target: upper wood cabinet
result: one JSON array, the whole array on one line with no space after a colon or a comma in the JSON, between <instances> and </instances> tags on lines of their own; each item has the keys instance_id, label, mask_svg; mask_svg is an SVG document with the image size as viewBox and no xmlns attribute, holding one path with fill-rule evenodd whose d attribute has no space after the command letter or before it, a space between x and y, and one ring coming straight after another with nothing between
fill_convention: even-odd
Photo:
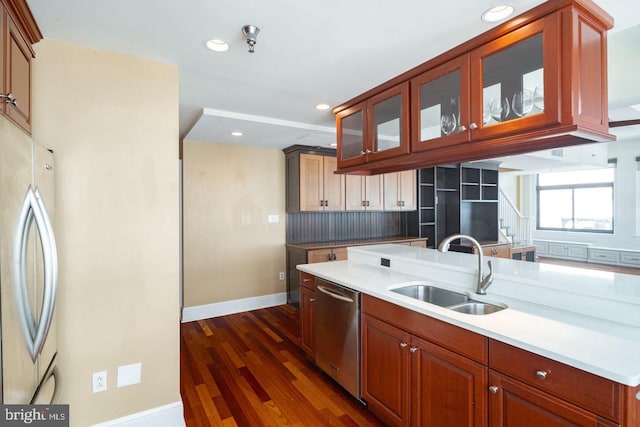
<instances>
[{"instance_id":1,"label":"upper wood cabinet","mask_svg":"<svg viewBox=\"0 0 640 427\"><path fill-rule=\"evenodd\" d=\"M345 177L334 173L337 167L337 160L335 156L335 150L301 146L293 146L285 149L286 175L286 212L313 211L343 211L345 207Z\"/></svg>"},{"instance_id":2,"label":"upper wood cabinet","mask_svg":"<svg viewBox=\"0 0 640 427\"><path fill-rule=\"evenodd\" d=\"M300 211L321 211L326 210L339 211L345 209L345 192L344 175L340 175L334 174L337 167L337 159L333 157L309 154L300 154Z\"/></svg>"},{"instance_id":3,"label":"upper wood cabinet","mask_svg":"<svg viewBox=\"0 0 640 427\"><path fill-rule=\"evenodd\" d=\"M338 135L338 171L343 173L376 174L509 155L581 143L615 140L615 136L608 133L607 102L607 42L606 31L612 27L612 18L590 0L551 0L379 86L335 109ZM390 150L384 158L369 152L380 122L370 119L372 103L384 94L408 84L410 92L410 153ZM342 122L350 119L359 113L359 134L364 148L361 155L345 149L350 141L348 135L356 134Z\"/></svg>"},{"instance_id":4,"label":"upper wood cabinet","mask_svg":"<svg viewBox=\"0 0 640 427\"><path fill-rule=\"evenodd\" d=\"M470 117L470 87L469 55L464 55L428 71L411 80L411 152L418 152L469 141L470 135L467 131Z\"/></svg>"},{"instance_id":5,"label":"upper wood cabinet","mask_svg":"<svg viewBox=\"0 0 640 427\"><path fill-rule=\"evenodd\" d=\"M337 114L338 163L339 167L359 165L395 157L409 152L409 84L406 82L376 95L366 101L351 107Z\"/></svg>"},{"instance_id":6,"label":"upper wood cabinet","mask_svg":"<svg viewBox=\"0 0 640 427\"><path fill-rule=\"evenodd\" d=\"M15 22L8 16L6 33L7 41L5 45L7 50L6 55L7 62L5 68L5 95L11 94L13 99L10 103L5 102L5 115L27 132L31 133L31 60L35 56L29 45L22 36Z\"/></svg>"},{"instance_id":7,"label":"upper wood cabinet","mask_svg":"<svg viewBox=\"0 0 640 427\"><path fill-rule=\"evenodd\" d=\"M416 170L390 173L383 175L384 191L384 211L408 211L417 209Z\"/></svg>"},{"instance_id":8,"label":"upper wood cabinet","mask_svg":"<svg viewBox=\"0 0 640 427\"><path fill-rule=\"evenodd\" d=\"M358 176L348 175L346 178L346 210L355 211L380 211L384 209L384 194L383 175L363 176Z\"/></svg>"},{"instance_id":9,"label":"upper wood cabinet","mask_svg":"<svg viewBox=\"0 0 640 427\"><path fill-rule=\"evenodd\" d=\"M0 85L1 105L0 112L27 133L31 133L31 62L36 54L30 46L40 40L42 36L28 7L24 0L1 0L0 5Z\"/></svg>"}]
</instances>

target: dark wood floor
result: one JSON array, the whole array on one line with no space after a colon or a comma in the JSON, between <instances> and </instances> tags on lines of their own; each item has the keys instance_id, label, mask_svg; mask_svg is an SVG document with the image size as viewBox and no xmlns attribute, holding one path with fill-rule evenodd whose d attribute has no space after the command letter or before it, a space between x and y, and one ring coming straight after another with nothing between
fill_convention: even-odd
<instances>
[{"instance_id":1,"label":"dark wood floor","mask_svg":"<svg viewBox=\"0 0 640 427\"><path fill-rule=\"evenodd\" d=\"M311 364L297 345L299 327L297 310L287 305L181 324L181 390L187 427L200 426L381 426L384 425L369 413L366 408Z\"/></svg>"}]
</instances>

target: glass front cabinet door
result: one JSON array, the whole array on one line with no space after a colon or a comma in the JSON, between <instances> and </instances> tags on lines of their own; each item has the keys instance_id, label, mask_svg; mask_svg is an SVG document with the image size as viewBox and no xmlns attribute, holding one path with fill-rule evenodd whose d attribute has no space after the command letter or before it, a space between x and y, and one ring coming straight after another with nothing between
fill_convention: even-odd
<instances>
[{"instance_id":1,"label":"glass front cabinet door","mask_svg":"<svg viewBox=\"0 0 640 427\"><path fill-rule=\"evenodd\" d=\"M472 139L486 139L537 128L558 125L561 120L559 108L560 94L560 54L561 50L560 25L560 14L552 14L484 45L471 53L471 117Z\"/></svg>"},{"instance_id":2,"label":"glass front cabinet door","mask_svg":"<svg viewBox=\"0 0 640 427\"><path fill-rule=\"evenodd\" d=\"M366 101L349 108L337 114L337 128L339 168L352 166L374 161L382 160L409 153L409 94L408 83L403 83L372 97Z\"/></svg>"},{"instance_id":3,"label":"glass front cabinet door","mask_svg":"<svg viewBox=\"0 0 640 427\"><path fill-rule=\"evenodd\" d=\"M468 141L469 137L468 127L469 123L469 67L468 54L426 72L411 80L412 116L412 151L417 152Z\"/></svg>"}]
</instances>

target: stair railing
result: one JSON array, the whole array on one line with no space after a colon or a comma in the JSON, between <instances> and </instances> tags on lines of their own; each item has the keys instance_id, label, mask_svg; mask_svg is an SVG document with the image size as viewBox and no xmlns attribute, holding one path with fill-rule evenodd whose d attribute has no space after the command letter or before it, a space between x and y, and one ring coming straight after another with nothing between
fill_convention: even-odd
<instances>
[{"instance_id":1,"label":"stair railing","mask_svg":"<svg viewBox=\"0 0 640 427\"><path fill-rule=\"evenodd\" d=\"M505 230L505 234L510 237L513 244L520 245L532 245L531 222L530 218L523 215L520 212L500 188L499 195L499 200L498 204L499 214L500 228Z\"/></svg>"}]
</instances>

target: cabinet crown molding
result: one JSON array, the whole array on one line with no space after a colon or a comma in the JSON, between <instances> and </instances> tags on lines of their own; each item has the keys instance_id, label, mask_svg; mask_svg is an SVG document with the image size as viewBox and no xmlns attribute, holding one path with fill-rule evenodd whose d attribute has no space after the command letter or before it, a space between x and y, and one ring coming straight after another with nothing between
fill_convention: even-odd
<instances>
[{"instance_id":1,"label":"cabinet crown molding","mask_svg":"<svg viewBox=\"0 0 640 427\"><path fill-rule=\"evenodd\" d=\"M32 45L43 39L43 36L37 23L26 1L27 0L0 0L23 33L23 35L30 45Z\"/></svg>"}]
</instances>

